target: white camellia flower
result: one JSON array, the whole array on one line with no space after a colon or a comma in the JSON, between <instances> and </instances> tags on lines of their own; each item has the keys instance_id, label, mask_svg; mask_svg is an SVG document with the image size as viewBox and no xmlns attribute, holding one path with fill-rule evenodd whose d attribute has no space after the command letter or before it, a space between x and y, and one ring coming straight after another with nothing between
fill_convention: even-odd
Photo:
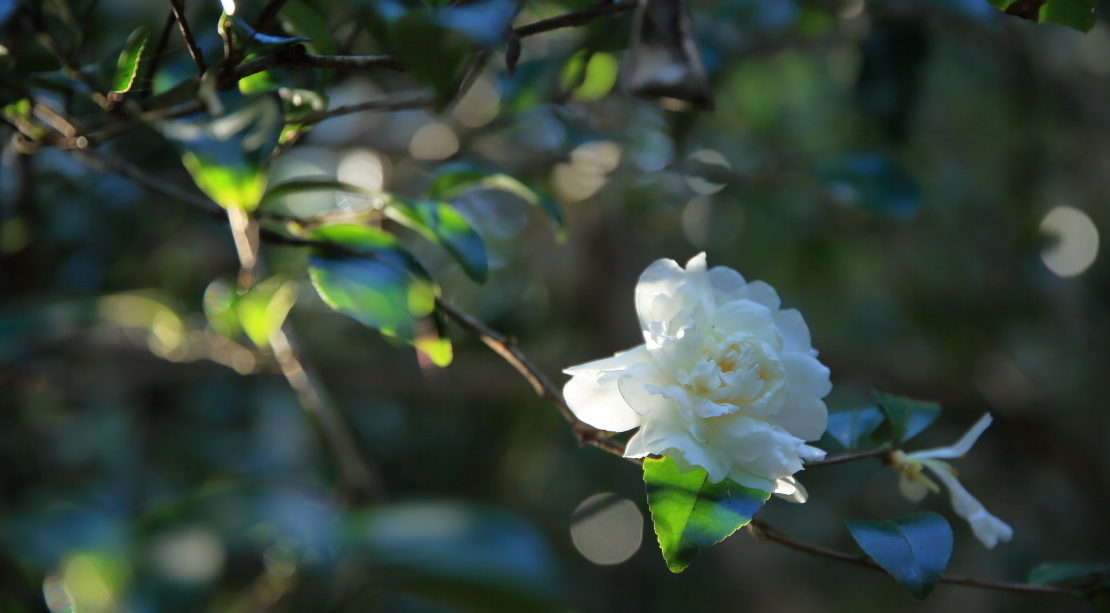
<instances>
[{"instance_id":1,"label":"white camellia flower","mask_svg":"<svg viewBox=\"0 0 1110 613\"><path fill-rule=\"evenodd\" d=\"M913 502L919 501L931 491L938 494L941 488L921 471L926 467L948 488L954 511L969 522L976 537L990 550L999 542L1010 542L1013 532L1011 527L986 511L985 507L964 488L955 477L956 471L947 463L940 460L961 457L967 453L983 432L993 421L989 414L985 414L961 439L951 446L913 452L907 454L898 449L891 454L890 462L901 474L899 489L906 498Z\"/></svg>"},{"instance_id":2,"label":"white camellia flower","mask_svg":"<svg viewBox=\"0 0 1110 613\"><path fill-rule=\"evenodd\" d=\"M609 358L565 369L573 377L563 389L568 405L581 420L599 429L618 432L640 427L627 444L624 456L639 458L652 454L671 457L684 473L696 465L705 469L714 484L729 478L742 485L804 502L806 493L791 475L803 468L803 461L824 458L825 452L804 442L819 439L827 425L827 408L822 400L831 390L829 370L817 360L806 324L798 310L780 310L780 300L774 289L764 282L747 283L739 273L723 266L707 270L705 253L693 257L684 269L670 259L657 260L641 276L635 292L635 303L646 343Z\"/></svg>"}]
</instances>

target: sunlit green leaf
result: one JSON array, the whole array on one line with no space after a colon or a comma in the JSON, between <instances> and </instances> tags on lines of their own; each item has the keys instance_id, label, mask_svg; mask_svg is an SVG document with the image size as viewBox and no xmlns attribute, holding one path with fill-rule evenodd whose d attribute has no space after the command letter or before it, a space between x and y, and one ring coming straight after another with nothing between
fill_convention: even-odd
<instances>
[{"instance_id":1,"label":"sunlit green leaf","mask_svg":"<svg viewBox=\"0 0 1110 613\"><path fill-rule=\"evenodd\" d=\"M879 441L897 444L908 441L930 425L939 416L941 408L938 403L918 400L886 393L875 389L873 394L886 419L874 432L874 438Z\"/></svg>"},{"instance_id":2,"label":"sunlit green leaf","mask_svg":"<svg viewBox=\"0 0 1110 613\"><path fill-rule=\"evenodd\" d=\"M141 55L149 37L149 28L142 26L132 32L125 44L124 49L119 56L112 86L113 91L120 92L126 92L130 90L137 76Z\"/></svg>"},{"instance_id":3,"label":"sunlit green leaf","mask_svg":"<svg viewBox=\"0 0 1110 613\"><path fill-rule=\"evenodd\" d=\"M239 299L236 308L238 319L244 331L254 344L260 348L269 348L271 335L282 326L289 311L296 301L297 286L295 282L276 276L254 286Z\"/></svg>"},{"instance_id":4,"label":"sunlit green leaf","mask_svg":"<svg viewBox=\"0 0 1110 613\"><path fill-rule=\"evenodd\" d=\"M485 281L488 273L488 267L486 249L481 237L459 213L450 205L442 202L430 200L409 204L394 199L384 209L385 214L391 219L415 231L428 240L442 247L455 258L466 273L475 281L481 283Z\"/></svg>"},{"instance_id":5,"label":"sunlit green leaf","mask_svg":"<svg viewBox=\"0 0 1110 613\"><path fill-rule=\"evenodd\" d=\"M198 186L219 205L225 208L238 207L248 211L253 210L259 203L265 190L267 178L265 168L276 145L283 125L282 114L276 101L270 96L261 96L248 101L238 108L220 117L195 119L188 118L162 124L162 132L181 151L183 162Z\"/></svg>"},{"instance_id":6,"label":"sunlit green leaf","mask_svg":"<svg viewBox=\"0 0 1110 613\"><path fill-rule=\"evenodd\" d=\"M698 466L683 474L671 458L665 457L660 459L648 458L644 460L644 474L648 503L661 549L669 569L675 573L683 571L697 555L700 547L716 544L748 523L769 497L770 493L744 487L728 479L720 483L709 483L707 472Z\"/></svg>"},{"instance_id":7,"label":"sunlit green leaf","mask_svg":"<svg viewBox=\"0 0 1110 613\"><path fill-rule=\"evenodd\" d=\"M1038 565L1029 572L1028 579L1029 583L1036 585L1047 585L1065 582L1082 586L1110 580L1110 564L1058 562L1050 562Z\"/></svg>"},{"instance_id":8,"label":"sunlit green leaf","mask_svg":"<svg viewBox=\"0 0 1110 613\"><path fill-rule=\"evenodd\" d=\"M987 0L994 6L1003 12L1036 22L1057 24L1067 26L1083 32L1090 31L1096 21L1095 11L1098 4L1097 0Z\"/></svg>"},{"instance_id":9,"label":"sunlit green leaf","mask_svg":"<svg viewBox=\"0 0 1110 613\"><path fill-rule=\"evenodd\" d=\"M572 56L565 67L562 78L562 89L573 92L573 97L579 100L588 101L598 100L608 94L616 82L618 67L618 62L612 54L603 52L595 52L591 53L584 50Z\"/></svg>"},{"instance_id":10,"label":"sunlit green leaf","mask_svg":"<svg viewBox=\"0 0 1110 613\"><path fill-rule=\"evenodd\" d=\"M314 248L309 260L311 281L328 306L388 335L412 342L417 338L416 321L428 317L434 308L435 290L427 276L416 261L393 236L377 228L348 224L318 227L310 233L311 239L335 243L358 253L347 253L334 249Z\"/></svg>"},{"instance_id":11,"label":"sunlit green leaf","mask_svg":"<svg viewBox=\"0 0 1110 613\"><path fill-rule=\"evenodd\" d=\"M948 562L952 550L953 534L947 520L934 512L922 512L890 521L874 521L848 520L846 523L853 537L865 552L918 599L924 599L938 582Z\"/></svg>"},{"instance_id":12,"label":"sunlit green leaf","mask_svg":"<svg viewBox=\"0 0 1110 613\"><path fill-rule=\"evenodd\" d=\"M389 200L393 197L386 192L369 189L365 187L328 178L321 178L317 179L298 179L284 182L270 187L261 198L261 204L265 205L283 196L291 194L318 191L340 191L358 194L374 199L385 201Z\"/></svg>"},{"instance_id":13,"label":"sunlit green leaf","mask_svg":"<svg viewBox=\"0 0 1110 613\"><path fill-rule=\"evenodd\" d=\"M239 335L242 329L237 312L237 307L240 297L233 286L225 280L217 279L209 284L205 291L203 298L203 309L210 327L218 334L226 338L233 339Z\"/></svg>"}]
</instances>

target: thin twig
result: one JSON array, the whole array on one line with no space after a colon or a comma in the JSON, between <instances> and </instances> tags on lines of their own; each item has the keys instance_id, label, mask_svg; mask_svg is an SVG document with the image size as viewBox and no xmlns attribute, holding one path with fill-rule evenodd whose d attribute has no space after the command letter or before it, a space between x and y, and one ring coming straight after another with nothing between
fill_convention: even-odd
<instances>
[{"instance_id":1,"label":"thin twig","mask_svg":"<svg viewBox=\"0 0 1110 613\"><path fill-rule=\"evenodd\" d=\"M870 558L850 554L795 539L772 528L760 520L754 518L748 526L751 534L759 540L770 541L794 550L877 571L885 570ZM988 581L959 575L943 574L939 582L983 589L1072 597L1077 598L1089 598L1093 593L1060 587L1036 585L1024 583Z\"/></svg>"},{"instance_id":2,"label":"thin twig","mask_svg":"<svg viewBox=\"0 0 1110 613\"><path fill-rule=\"evenodd\" d=\"M330 110L311 113L298 119L286 120L286 124L314 124L327 119L354 113L368 111L384 111L420 108L426 107L434 102L434 96L426 92L417 91L415 92L406 92L377 100L373 100L355 104L336 107Z\"/></svg>"},{"instance_id":3,"label":"thin twig","mask_svg":"<svg viewBox=\"0 0 1110 613\"><path fill-rule=\"evenodd\" d=\"M635 10L639 0L623 0L618 2L596 5L570 12L515 28L514 33L521 38L559 29L571 27L579 27L599 18Z\"/></svg>"},{"instance_id":4,"label":"thin twig","mask_svg":"<svg viewBox=\"0 0 1110 613\"><path fill-rule=\"evenodd\" d=\"M437 297L436 304L439 309L463 328L475 334L488 346L501 356L528 381L539 396L554 404L563 416L572 426L572 431L581 444L589 444L619 456L624 456L624 445L612 439L603 431L592 427L578 419L568 406L560 390L519 349L511 339L488 327L483 323L444 300Z\"/></svg>"},{"instance_id":5,"label":"thin twig","mask_svg":"<svg viewBox=\"0 0 1110 613\"><path fill-rule=\"evenodd\" d=\"M261 12L253 25L253 29L257 32L262 32L276 16L286 1L287 0L270 0Z\"/></svg>"},{"instance_id":6,"label":"thin twig","mask_svg":"<svg viewBox=\"0 0 1110 613\"><path fill-rule=\"evenodd\" d=\"M829 457L821 460L807 461L804 465L806 469L817 467L833 465L871 458L881 458L885 460L886 456L890 453L890 449L877 449L873 450L846 454Z\"/></svg>"},{"instance_id":7,"label":"thin twig","mask_svg":"<svg viewBox=\"0 0 1110 613\"><path fill-rule=\"evenodd\" d=\"M184 0L170 0L171 6L189 51L198 69L198 73L202 75L207 71L207 65L203 57L203 53L196 42L185 16L184 5Z\"/></svg>"},{"instance_id":8,"label":"thin twig","mask_svg":"<svg viewBox=\"0 0 1110 613\"><path fill-rule=\"evenodd\" d=\"M237 66L219 86L223 89L232 89L239 80L258 73L275 68L294 70L300 68L336 68L359 69L384 68L401 71L407 70L397 59L389 55L353 56L309 55L304 46L298 44L284 50L265 55Z\"/></svg>"}]
</instances>

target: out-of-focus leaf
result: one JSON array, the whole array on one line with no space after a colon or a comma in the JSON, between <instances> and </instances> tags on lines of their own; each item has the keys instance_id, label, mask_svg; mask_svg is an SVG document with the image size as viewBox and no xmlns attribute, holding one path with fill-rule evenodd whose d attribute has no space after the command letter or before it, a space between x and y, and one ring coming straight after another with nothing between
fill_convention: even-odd
<instances>
[{"instance_id":1,"label":"out-of-focus leaf","mask_svg":"<svg viewBox=\"0 0 1110 613\"><path fill-rule=\"evenodd\" d=\"M598 100L608 94L616 82L618 66L616 58L610 53L581 50L570 58L564 67L561 80L561 86L564 91L572 92L573 97L579 100L588 101Z\"/></svg>"},{"instance_id":2,"label":"out-of-focus leaf","mask_svg":"<svg viewBox=\"0 0 1110 613\"><path fill-rule=\"evenodd\" d=\"M474 42L487 47L498 45L503 41L506 31L517 11L517 4L511 0L481 0L477 2L470 2L463 5L446 7L436 12L435 21L441 26L464 34Z\"/></svg>"},{"instance_id":3,"label":"out-of-focus leaf","mask_svg":"<svg viewBox=\"0 0 1110 613\"><path fill-rule=\"evenodd\" d=\"M306 45L310 52L321 55L335 55L337 50L333 36L323 21L319 12L314 8L302 0L287 0L280 10L277 16L285 29L299 37L305 37L312 41ZM334 71L333 69L320 69L319 73L322 82L327 82Z\"/></svg>"},{"instance_id":4,"label":"out-of-focus leaf","mask_svg":"<svg viewBox=\"0 0 1110 613\"><path fill-rule=\"evenodd\" d=\"M885 419L885 414L877 407L869 407L861 409L838 412L829 414L826 432L832 437L849 450L864 449L870 446L871 435Z\"/></svg>"},{"instance_id":5,"label":"out-of-focus leaf","mask_svg":"<svg viewBox=\"0 0 1110 613\"><path fill-rule=\"evenodd\" d=\"M953 533L947 521L941 515L931 512L923 512L889 521L847 520L846 524L855 540L865 552L918 599L924 599L938 582L946 566L952 551Z\"/></svg>"},{"instance_id":6,"label":"out-of-focus leaf","mask_svg":"<svg viewBox=\"0 0 1110 613\"><path fill-rule=\"evenodd\" d=\"M374 199L385 201L391 200L392 196L386 192L372 190L362 186L351 184L328 178L318 179L298 179L284 182L270 187L262 197L260 203L265 205L280 197L291 194L315 191L340 191L358 194Z\"/></svg>"},{"instance_id":7,"label":"out-of-focus leaf","mask_svg":"<svg viewBox=\"0 0 1110 613\"><path fill-rule=\"evenodd\" d=\"M251 75L239 80L238 85L240 92L246 95L253 95L277 90L285 86L287 83L284 79L280 78L277 70L267 70ZM248 56L248 60L253 58Z\"/></svg>"},{"instance_id":8,"label":"out-of-focus leaf","mask_svg":"<svg viewBox=\"0 0 1110 613\"><path fill-rule=\"evenodd\" d=\"M377 228L347 224L314 228L310 234L311 239L331 242L362 253L367 257L314 247L309 260L310 277L319 294L330 307L388 335L414 343L417 335L416 321L428 317L434 309L435 289L421 267L393 236Z\"/></svg>"},{"instance_id":9,"label":"out-of-focus leaf","mask_svg":"<svg viewBox=\"0 0 1110 613\"><path fill-rule=\"evenodd\" d=\"M909 217L917 210L921 197L919 185L900 164L888 155L881 153L863 153L850 155L824 166L819 173L828 185L829 195L832 200L841 204L861 206L876 213L899 218Z\"/></svg>"},{"instance_id":10,"label":"out-of-focus leaf","mask_svg":"<svg viewBox=\"0 0 1110 613\"><path fill-rule=\"evenodd\" d=\"M247 50L255 55L263 55L277 52L297 44L313 42L313 39L307 36L283 37L264 34L256 31L239 15L228 16L224 15L221 19L221 23L230 23L236 36L244 42Z\"/></svg>"},{"instance_id":11,"label":"out-of-focus leaf","mask_svg":"<svg viewBox=\"0 0 1110 613\"><path fill-rule=\"evenodd\" d=\"M1067 26L1082 32L1089 32L1096 22L1096 14L1097 0L987 0L994 6L1005 13L1036 22L1057 24Z\"/></svg>"},{"instance_id":12,"label":"out-of-focus leaf","mask_svg":"<svg viewBox=\"0 0 1110 613\"><path fill-rule=\"evenodd\" d=\"M1059 583L1067 583L1082 586L1110 580L1110 564L1058 562L1050 562L1041 564L1029 571L1028 582L1035 585L1047 585Z\"/></svg>"},{"instance_id":13,"label":"out-of-focus leaf","mask_svg":"<svg viewBox=\"0 0 1110 613\"><path fill-rule=\"evenodd\" d=\"M394 199L384 209L385 214L391 219L415 231L428 240L442 247L455 258L468 276L478 283L482 283L487 279L488 269L486 249L481 237L470 225L451 205L435 200L421 201L414 204L408 204Z\"/></svg>"},{"instance_id":14,"label":"out-of-focus leaf","mask_svg":"<svg viewBox=\"0 0 1110 613\"><path fill-rule=\"evenodd\" d=\"M142 26L132 32L126 42L123 50L119 56L112 86L113 91L120 92L128 92L132 86L138 72L141 55L149 37L149 28Z\"/></svg>"},{"instance_id":15,"label":"out-of-focus leaf","mask_svg":"<svg viewBox=\"0 0 1110 613\"><path fill-rule=\"evenodd\" d=\"M435 111L442 111L451 101L457 92L466 67L473 53L480 49L480 45L459 31L445 27L434 22L433 17L423 10L413 10L396 21L391 31L393 46L404 64L430 85L436 92Z\"/></svg>"},{"instance_id":16,"label":"out-of-focus leaf","mask_svg":"<svg viewBox=\"0 0 1110 613\"><path fill-rule=\"evenodd\" d=\"M258 205L265 190L267 178L265 167L277 143L283 125L282 114L275 100L267 95L245 102L241 107L222 116L213 118L188 118L162 124L162 132L181 151L183 161L198 187L223 208L239 207L250 212Z\"/></svg>"},{"instance_id":17,"label":"out-of-focus leaf","mask_svg":"<svg viewBox=\"0 0 1110 613\"><path fill-rule=\"evenodd\" d=\"M282 326L289 311L296 302L297 286L295 282L276 276L255 286L238 300L236 307L237 318L246 334L258 348L269 348L271 335Z\"/></svg>"},{"instance_id":18,"label":"out-of-focus leaf","mask_svg":"<svg viewBox=\"0 0 1110 613\"><path fill-rule=\"evenodd\" d=\"M748 523L769 497L769 493L744 487L728 479L716 484L709 482L707 472L698 466L683 474L671 458L665 457L660 459L648 458L644 460L644 475L648 504L661 549L669 569L675 573L683 571L697 555L700 547L716 544Z\"/></svg>"},{"instance_id":19,"label":"out-of-focus leaf","mask_svg":"<svg viewBox=\"0 0 1110 613\"><path fill-rule=\"evenodd\" d=\"M511 176L464 162L442 165L437 171L427 192L428 197L439 200L453 200L472 187L496 189L512 193L534 206L538 206L554 220L562 237L566 233L562 213L557 204L550 196L529 187Z\"/></svg>"},{"instance_id":20,"label":"out-of-focus leaf","mask_svg":"<svg viewBox=\"0 0 1110 613\"><path fill-rule=\"evenodd\" d=\"M889 442L897 445L911 439L936 420L940 413L941 408L938 403L918 400L886 393L874 388L873 394L886 419L874 432L873 438L880 442Z\"/></svg>"},{"instance_id":21,"label":"out-of-focus leaf","mask_svg":"<svg viewBox=\"0 0 1110 613\"><path fill-rule=\"evenodd\" d=\"M242 329L237 312L237 307L240 297L231 284L224 280L218 279L209 284L205 291L203 298L203 309L210 327L218 334L226 338L235 339L240 333Z\"/></svg>"},{"instance_id":22,"label":"out-of-focus leaf","mask_svg":"<svg viewBox=\"0 0 1110 613\"><path fill-rule=\"evenodd\" d=\"M552 611L564 609L553 605L554 564L545 542L530 525L507 513L449 503L405 503L378 507L353 516L345 525L343 543L365 548L372 563L387 577L389 588L407 591L471 611Z\"/></svg>"}]
</instances>

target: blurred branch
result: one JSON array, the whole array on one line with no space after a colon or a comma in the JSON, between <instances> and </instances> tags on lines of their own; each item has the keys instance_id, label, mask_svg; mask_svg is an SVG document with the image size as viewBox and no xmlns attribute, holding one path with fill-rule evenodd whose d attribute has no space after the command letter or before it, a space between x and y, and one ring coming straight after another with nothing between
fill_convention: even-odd
<instances>
[{"instance_id":1,"label":"blurred branch","mask_svg":"<svg viewBox=\"0 0 1110 613\"><path fill-rule=\"evenodd\" d=\"M634 10L639 0L622 0L617 2L595 5L518 27L513 30L516 35L522 38L558 29L583 26L596 19Z\"/></svg>"},{"instance_id":2,"label":"blurred branch","mask_svg":"<svg viewBox=\"0 0 1110 613\"><path fill-rule=\"evenodd\" d=\"M169 0L176 19L179 25L189 51L193 59L197 66L199 74L203 75L207 70L207 65L203 57L203 54L195 40L184 13L184 0Z\"/></svg>"},{"instance_id":3,"label":"blurred branch","mask_svg":"<svg viewBox=\"0 0 1110 613\"><path fill-rule=\"evenodd\" d=\"M138 83L139 97L144 98L150 95L153 91L153 80L162 55L165 51L173 26L176 21L176 12L171 8L161 33L154 49L148 56L149 60Z\"/></svg>"},{"instance_id":4,"label":"blurred branch","mask_svg":"<svg viewBox=\"0 0 1110 613\"><path fill-rule=\"evenodd\" d=\"M356 104L340 106L329 110L309 114L299 119L287 121L286 123L297 124L314 124L327 119L354 113L368 111L383 111L421 108L430 105L434 100L434 96L428 92L420 91L410 91L397 94L377 100L368 101Z\"/></svg>"},{"instance_id":5,"label":"blurred branch","mask_svg":"<svg viewBox=\"0 0 1110 613\"><path fill-rule=\"evenodd\" d=\"M266 28L284 5L287 0L270 0L261 12L253 25L254 31L261 32Z\"/></svg>"},{"instance_id":6,"label":"blurred branch","mask_svg":"<svg viewBox=\"0 0 1110 613\"><path fill-rule=\"evenodd\" d=\"M748 525L749 532L758 540L770 541L794 550L881 572L885 572L881 566L866 556L856 556L836 550L798 540L775 530L761 520L753 519ZM1102 590L1096 589L1079 590L1045 585L1036 585L1024 583L988 581L959 575L943 574L939 582L983 589L1015 592L1029 594L1040 594L1081 598L1090 598Z\"/></svg>"},{"instance_id":7,"label":"blurred branch","mask_svg":"<svg viewBox=\"0 0 1110 613\"><path fill-rule=\"evenodd\" d=\"M298 44L286 49L257 58L239 65L225 75L221 75L220 89L226 91L234 88L238 81L249 76L275 68L291 70L302 68L334 68L357 69L386 68L399 71L408 70L400 61L391 55L346 56L310 55L303 45Z\"/></svg>"}]
</instances>

